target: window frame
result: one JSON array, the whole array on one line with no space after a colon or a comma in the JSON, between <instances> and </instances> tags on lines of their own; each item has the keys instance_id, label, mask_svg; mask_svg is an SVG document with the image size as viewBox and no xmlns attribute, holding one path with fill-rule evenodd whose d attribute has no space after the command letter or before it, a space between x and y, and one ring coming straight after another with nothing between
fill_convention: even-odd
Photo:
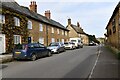
<instances>
[{"instance_id":1,"label":"window frame","mask_svg":"<svg viewBox=\"0 0 120 80\"><path fill-rule=\"evenodd\" d=\"M15 26L20 26L20 19L18 17L14 17L14 22Z\"/></svg>"},{"instance_id":2,"label":"window frame","mask_svg":"<svg viewBox=\"0 0 120 80\"><path fill-rule=\"evenodd\" d=\"M60 34L60 30L58 28L57 30L57 34Z\"/></svg>"},{"instance_id":3,"label":"window frame","mask_svg":"<svg viewBox=\"0 0 120 80\"><path fill-rule=\"evenodd\" d=\"M21 35L14 35L14 44L21 44ZM18 37L19 37L19 38L18 39Z\"/></svg>"},{"instance_id":4,"label":"window frame","mask_svg":"<svg viewBox=\"0 0 120 80\"><path fill-rule=\"evenodd\" d=\"M39 31L41 31L42 33L43 29L43 24L40 23L39 26Z\"/></svg>"},{"instance_id":5,"label":"window frame","mask_svg":"<svg viewBox=\"0 0 120 80\"><path fill-rule=\"evenodd\" d=\"M112 22L112 30L114 34L116 31L116 19L114 18Z\"/></svg>"},{"instance_id":6,"label":"window frame","mask_svg":"<svg viewBox=\"0 0 120 80\"><path fill-rule=\"evenodd\" d=\"M44 44L44 38L42 37L39 38L39 43Z\"/></svg>"},{"instance_id":7,"label":"window frame","mask_svg":"<svg viewBox=\"0 0 120 80\"><path fill-rule=\"evenodd\" d=\"M28 20L28 24L27 22L28 26L27 24L28 29L32 29L32 21Z\"/></svg>"},{"instance_id":8,"label":"window frame","mask_svg":"<svg viewBox=\"0 0 120 80\"><path fill-rule=\"evenodd\" d=\"M66 30L65 32L65 36L67 36L68 35Z\"/></svg>"},{"instance_id":9,"label":"window frame","mask_svg":"<svg viewBox=\"0 0 120 80\"><path fill-rule=\"evenodd\" d=\"M51 38L51 42L55 42L55 38Z\"/></svg>"},{"instance_id":10,"label":"window frame","mask_svg":"<svg viewBox=\"0 0 120 80\"><path fill-rule=\"evenodd\" d=\"M0 22L1 24L5 24L5 15L1 14L0 15Z\"/></svg>"},{"instance_id":11,"label":"window frame","mask_svg":"<svg viewBox=\"0 0 120 80\"><path fill-rule=\"evenodd\" d=\"M62 35L64 35L64 30L62 30Z\"/></svg>"},{"instance_id":12,"label":"window frame","mask_svg":"<svg viewBox=\"0 0 120 80\"><path fill-rule=\"evenodd\" d=\"M51 31L53 34L54 32L54 28L52 26Z\"/></svg>"}]
</instances>

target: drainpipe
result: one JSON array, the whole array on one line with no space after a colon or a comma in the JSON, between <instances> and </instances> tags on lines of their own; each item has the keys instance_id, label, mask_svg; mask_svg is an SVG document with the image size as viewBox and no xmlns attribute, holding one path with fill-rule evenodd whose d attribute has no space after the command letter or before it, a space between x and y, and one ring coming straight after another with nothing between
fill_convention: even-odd
<instances>
[{"instance_id":1,"label":"drainpipe","mask_svg":"<svg viewBox=\"0 0 120 80\"><path fill-rule=\"evenodd\" d=\"M47 47L49 45L48 42L48 25L46 25L46 37Z\"/></svg>"}]
</instances>

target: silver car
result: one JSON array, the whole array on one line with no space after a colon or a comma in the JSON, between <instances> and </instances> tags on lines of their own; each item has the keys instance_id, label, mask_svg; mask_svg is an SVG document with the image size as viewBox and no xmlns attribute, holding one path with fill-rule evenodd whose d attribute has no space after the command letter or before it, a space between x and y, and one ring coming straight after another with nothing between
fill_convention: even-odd
<instances>
[{"instance_id":1,"label":"silver car","mask_svg":"<svg viewBox=\"0 0 120 80\"><path fill-rule=\"evenodd\" d=\"M51 50L52 53L58 53L66 51L65 50L64 44L60 42L52 42L54 43L50 43L50 44L47 48Z\"/></svg>"}]
</instances>

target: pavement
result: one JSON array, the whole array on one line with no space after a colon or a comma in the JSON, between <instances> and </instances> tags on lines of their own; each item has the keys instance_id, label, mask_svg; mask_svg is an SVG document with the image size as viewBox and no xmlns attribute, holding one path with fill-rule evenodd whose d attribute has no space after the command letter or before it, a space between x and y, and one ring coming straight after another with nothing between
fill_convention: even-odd
<instances>
[{"instance_id":1,"label":"pavement","mask_svg":"<svg viewBox=\"0 0 120 80\"><path fill-rule=\"evenodd\" d=\"M120 61L117 59L115 54L110 51L110 50L105 47L101 47L100 52L98 57L99 57L96 63L95 67L91 76L91 78L108 78L110 80L114 80L112 79L119 80L120 80Z\"/></svg>"},{"instance_id":2,"label":"pavement","mask_svg":"<svg viewBox=\"0 0 120 80\"><path fill-rule=\"evenodd\" d=\"M0 54L0 64L3 63L14 61L13 60L11 52L10 54Z\"/></svg>"}]
</instances>

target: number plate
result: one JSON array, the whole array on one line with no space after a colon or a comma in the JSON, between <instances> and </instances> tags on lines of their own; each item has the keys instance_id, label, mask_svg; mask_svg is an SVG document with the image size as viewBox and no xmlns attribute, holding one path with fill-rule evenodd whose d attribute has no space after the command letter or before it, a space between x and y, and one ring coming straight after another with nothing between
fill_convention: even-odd
<instances>
[{"instance_id":1,"label":"number plate","mask_svg":"<svg viewBox=\"0 0 120 80\"><path fill-rule=\"evenodd\" d=\"M21 52L14 52L17 54L21 54Z\"/></svg>"}]
</instances>

